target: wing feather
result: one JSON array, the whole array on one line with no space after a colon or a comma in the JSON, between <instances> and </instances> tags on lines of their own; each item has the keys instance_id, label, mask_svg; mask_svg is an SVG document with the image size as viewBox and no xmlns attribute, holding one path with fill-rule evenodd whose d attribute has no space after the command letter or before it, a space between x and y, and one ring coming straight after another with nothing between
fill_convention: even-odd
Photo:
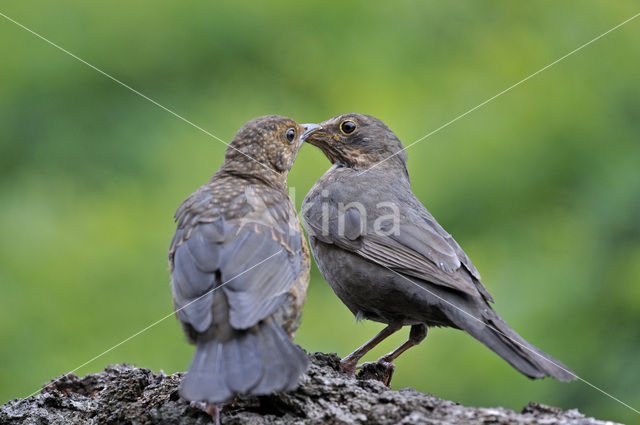
<instances>
[{"instance_id":1,"label":"wing feather","mask_svg":"<svg viewBox=\"0 0 640 425\"><path fill-rule=\"evenodd\" d=\"M342 214L334 201L323 200L322 209L314 205L307 209L303 206L305 226L310 235L325 243L331 243L358 254L371 261L405 274L473 295L478 295L478 291L482 292L478 285L484 289L480 282L475 283L471 276L477 272L455 241L439 225L435 226L427 220L412 220L413 215L399 217L400 222L396 232L384 232L374 229L372 225L377 217L362 217L358 208L351 208ZM323 215L328 213L330 218L327 225L323 225ZM368 214L376 214L369 209ZM465 270L461 270L464 263ZM425 208L420 207L428 214ZM466 270L472 271L470 275Z\"/></svg>"},{"instance_id":2,"label":"wing feather","mask_svg":"<svg viewBox=\"0 0 640 425\"><path fill-rule=\"evenodd\" d=\"M226 222L221 218L214 222L197 224L190 230L188 238L174 238L172 245L172 273L171 280L175 303L180 320L191 325L197 332L203 332L210 327L213 319L213 289L220 285L227 296L230 308L229 317L231 326L237 329L247 329L269 316L285 301L288 291L298 276L302 259L302 251L288 249L283 243L288 244L292 247L300 246L300 233L290 230L286 223L280 228L269 227L244 226L236 222Z\"/></svg>"}]
</instances>

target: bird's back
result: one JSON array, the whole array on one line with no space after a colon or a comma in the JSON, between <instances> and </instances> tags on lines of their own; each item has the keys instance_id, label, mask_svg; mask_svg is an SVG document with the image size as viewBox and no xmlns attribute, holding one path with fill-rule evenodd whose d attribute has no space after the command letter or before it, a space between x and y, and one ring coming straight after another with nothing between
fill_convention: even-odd
<instances>
[{"instance_id":1,"label":"bird's back","mask_svg":"<svg viewBox=\"0 0 640 425\"><path fill-rule=\"evenodd\" d=\"M297 328L309 278L309 255L292 202L287 194L256 179L219 172L183 202L176 214L177 230L171 245L169 257L174 304L187 336L197 347L190 371L181 387L181 393L189 400L223 401L235 394L246 393L261 394L289 389L296 385L307 364L306 356L289 341ZM215 370L218 364L224 365L221 370Z\"/></svg>"}]
</instances>

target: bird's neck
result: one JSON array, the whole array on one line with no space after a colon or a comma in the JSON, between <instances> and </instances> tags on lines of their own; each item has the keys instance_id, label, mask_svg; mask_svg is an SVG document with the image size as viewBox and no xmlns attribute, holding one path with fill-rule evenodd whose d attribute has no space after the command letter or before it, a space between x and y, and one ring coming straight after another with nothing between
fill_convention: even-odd
<instances>
[{"instance_id":1,"label":"bird's neck","mask_svg":"<svg viewBox=\"0 0 640 425\"><path fill-rule=\"evenodd\" d=\"M399 158L395 156L393 157L388 157L373 161L368 161L368 160L357 162L354 164L350 165L340 162L335 162L333 168L348 168L354 170L360 175L364 175L370 172L377 172L389 175L394 175L401 181L405 181L410 184L410 179L406 163Z\"/></svg>"},{"instance_id":2,"label":"bird's neck","mask_svg":"<svg viewBox=\"0 0 640 425\"><path fill-rule=\"evenodd\" d=\"M220 169L212 179L216 177L216 175L223 174L236 178L242 179L252 184L263 184L272 188L282 191L286 193L287 189L286 183L287 173L281 173L277 172L271 168L266 167L261 164L252 161L241 163L225 161Z\"/></svg>"}]
</instances>

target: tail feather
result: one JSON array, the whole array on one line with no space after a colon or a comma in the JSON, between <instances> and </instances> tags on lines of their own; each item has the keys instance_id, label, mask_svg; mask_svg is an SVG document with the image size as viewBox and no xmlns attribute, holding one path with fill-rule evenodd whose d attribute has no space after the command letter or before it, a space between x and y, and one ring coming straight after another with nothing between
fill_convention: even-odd
<instances>
[{"instance_id":1,"label":"tail feather","mask_svg":"<svg viewBox=\"0 0 640 425\"><path fill-rule=\"evenodd\" d=\"M270 332L264 332L259 335L260 345L265 348L262 352L264 368L264 374L261 381L252 391L253 394L266 394L278 391L287 391L295 389L298 383L300 377L307 369L309 362L307 357L304 352L290 341L287 335L278 324L273 322L265 324L271 328Z\"/></svg>"},{"instance_id":2,"label":"tail feather","mask_svg":"<svg viewBox=\"0 0 640 425\"><path fill-rule=\"evenodd\" d=\"M260 357L255 355L258 349L256 338L251 332L244 332L242 335L225 343L222 351L223 357L222 365L225 365L225 381L230 390L235 393L246 393L259 381L263 374L262 371L263 366L260 361ZM229 367L226 365L232 365L237 363L242 367Z\"/></svg>"},{"instance_id":3,"label":"tail feather","mask_svg":"<svg viewBox=\"0 0 640 425\"><path fill-rule=\"evenodd\" d=\"M222 352L225 345L215 340L211 340L204 342L198 342L192 363L186 375L180 385L179 392L184 399L194 401L207 401L213 403L230 399L233 395L233 393L226 384L224 377L224 369L222 365Z\"/></svg>"},{"instance_id":4,"label":"tail feather","mask_svg":"<svg viewBox=\"0 0 640 425\"><path fill-rule=\"evenodd\" d=\"M269 318L251 330L237 331L233 337L223 342L215 339L197 342L194 357L188 372L180 385L180 395L187 400L220 403L228 401L237 394L248 394L257 395L294 389L308 366L308 359L304 352L292 343L280 326Z\"/></svg>"},{"instance_id":5,"label":"tail feather","mask_svg":"<svg viewBox=\"0 0 640 425\"><path fill-rule=\"evenodd\" d=\"M550 376L561 381L571 381L577 377L566 365L528 342L510 328L500 316L491 309L486 309L483 314L484 324L474 321L476 323L469 323L469 319L456 321L457 325L466 331L505 360L516 369L525 375L534 379Z\"/></svg>"}]
</instances>

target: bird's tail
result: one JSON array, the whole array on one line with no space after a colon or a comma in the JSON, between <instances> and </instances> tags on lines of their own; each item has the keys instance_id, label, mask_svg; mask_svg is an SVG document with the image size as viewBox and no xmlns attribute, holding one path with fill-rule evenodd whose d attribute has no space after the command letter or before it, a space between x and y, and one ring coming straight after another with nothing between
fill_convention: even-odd
<instances>
[{"instance_id":1,"label":"bird's tail","mask_svg":"<svg viewBox=\"0 0 640 425\"><path fill-rule=\"evenodd\" d=\"M559 361L528 342L507 325L505 321L495 312L488 307L483 313L483 319L484 325L478 321L469 322L468 318L464 319L460 324L462 328L505 360L516 369L532 379L550 376L561 381L571 381L577 377L569 368Z\"/></svg>"},{"instance_id":2,"label":"bird's tail","mask_svg":"<svg viewBox=\"0 0 640 425\"><path fill-rule=\"evenodd\" d=\"M302 374L306 371L309 362L304 352L297 346L293 344L281 327L270 318L249 330L239 331L231 338L223 342L215 339L197 342L195 354L188 372L180 385L179 394L187 400L220 403L227 401L237 394L247 394L258 395L291 390L296 387Z\"/></svg>"}]
</instances>

